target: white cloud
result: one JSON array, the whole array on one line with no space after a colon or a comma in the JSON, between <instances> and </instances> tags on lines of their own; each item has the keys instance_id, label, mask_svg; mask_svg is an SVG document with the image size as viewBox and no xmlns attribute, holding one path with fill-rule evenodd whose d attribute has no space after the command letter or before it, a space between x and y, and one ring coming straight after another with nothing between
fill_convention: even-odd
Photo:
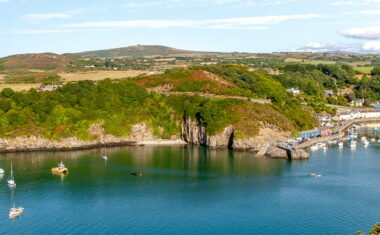
<instances>
[{"instance_id":1,"label":"white cloud","mask_svg":"<svg viewBox=\"0 0 380 235\"><path fill-rule=\"evenodd\" d=\"M354 5L354 2L352 1L336 1L338 2L334 2L330 5L337 6L347 6Z\"/></svg>"},{"instance_id":2,"label":"white cloud","mask_svg":"<svg viewBox=\"0 0 380 235\"><path fill-rule=\"evenodd\" d=\"M367 15L373 15L380 14L380 10L365 10L363 11L359 11L360 14Z\"/></svg>"},{"instance_id":3,"label":"white cloud","mask_svg":"<svg viewBox=\"0 0 380 235\"><path fill-rule=\"evenodd\" d=\"M221 19L199 20L137 20L115 21L110 21L90 22L67 24L62 25L62 27L67 28L169 28L174 27L197 28L208 28L239 29L243 28L258 29L265 29L262 27L257 28L256 26L280 23L284 21L293 20L304 20L323 17L325 16L314 14L304 14L302 15L291 15L269 16L255 17L233 18Z\"/></svg>"},{"instance_id":4,"label":"white cloud","mask_svg":"<svg viewBox=\"0 0 380 235\"><path fill-rule=\"evenodd\" d=\"M340 32L342 33L340 34L346 37L360 39L364 39L371 40L380 39L380 27L376 26L377 27L359 28L351 29Z\"/></svg>"},{"instance_id":5,"label":"white cloud","mask_svg":"<svg viewBox=\"0 0 380 235\"><path fill-rule=\"evenodd\" d=\"M26 19L26 20L35 22L36 21L41 21L53 19L64 19L71 18L72 16L72 14L64 13L44 13L40 14L28 14L23 17Z\"/></svg>"},{"instance_id":6,"label":"white cloud","mask_svg":"<svg viewBox=\"0 0 380 235\"><path fill-rule=\"evenodd\" d=\"M380 52L380 41L375 41L371 42L364 43L363 47L362 45L363 50L368 51Z\"/></svg>"}]
</instances>

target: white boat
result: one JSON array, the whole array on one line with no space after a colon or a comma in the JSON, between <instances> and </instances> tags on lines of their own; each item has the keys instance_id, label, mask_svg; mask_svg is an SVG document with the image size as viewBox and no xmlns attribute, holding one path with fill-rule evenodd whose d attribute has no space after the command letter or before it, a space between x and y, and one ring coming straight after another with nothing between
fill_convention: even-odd
<instances>
[{"instance_id":1,"label":"white boat","mask_svg":"<svg viewBox=\"0 0 380 235\"><path fill-rule=\"evenodd\" d=\"M367 147L369 144L369 142L367 141L363 141L363 145Z\"/></svg>"},{"instance_id":2,"label":"white boat","mask_svg":"<svg viewBox=\"0 0 380 235\"><path fill-rule=\"evenodd\" d=\"M12 219L13 219L23 214L24 210L24 208L20 207L14 207L10 208L9 214L9 218Z\"/></svg>"},{"instance_id":3,"label":"white boat","mask_svg":"<svg viewBox=\"0 0 380 235\"><path fill-rule=\"evenodd\" d=\"M108 160L107 151L106 147L103 149L105 149L104 154L102 157L104 160Z\"/></svg>"},{"instance_id":4,"label":"white boat","mask_svg":"<svg viewBox=\"0 0 380 235\"><path fill-rule=\"evenodd\" d=\"M4 174L5 173L4 169L0 168L0 174Z\"/></svg>"},{"instance_id":5,"label":"white boat","mask_svg":"<svg viewBox=\"0 0 380 235\"><path fill-rule=\"evenodd\" d=\"M367 138L364 136L362 136L361 139L363 141L365 141Z\"/></svg>"},{"instance_id":6,"label":"white boat","mask_svg":"<svg viewBox=\"0 0 380 235\"><path fill-rule=\"evenodd\" d=\"M315 178L319 178L323 175L315 173L311 173L310 176Z\"/></svg>"},{"instance_id":7,"label":"white boat","mask_svg":"<svg viewBox=\"0 0 380 235\"><path fill-rule=\"evenodd\" d=\"M357 142L355 141L351 141L350 146L352 148L356 148Z\"/></svg>"},{"instance_id":8,"label":"white boat","mask_svg":"<svg viewBox=\"0 0 380 235\"><path fill-rule=\"evenodd\" d=\"M14 187L16 186L15 180L13 175L13 171L12 162L11 163L11 171L10 176L7 181L7 182L9 186Z\"/></svg>"},{"instance_id":9,"label":"white boat","mask_svg":"<svg viewBox=\"0 0 380 235\"><path fill-rule=\"evenodd\" d=\"M318 145L314 145L309 148L313 151L314 151L319 149Z\"/></svg>"},{"instance_id":10,"label":"white boat","mask_svg":"<svg viewBox=\"0 0 380 235\"><path fill-rule=\"evenodd\" d=\"M343 142L339 142L338 146L340 147L338 148L343 148L344 147L344 143Z\"/></svg>"},{"instance_id":11,"label":"white boat","mask_svg":"<svg viewBox=\"0 0 380 235\"><path fill-rule=\"evenodd\" d=\"M371 142L375 142L376 140L377 139L373 138L372 137Z\"/></svg>"}]
</instances>

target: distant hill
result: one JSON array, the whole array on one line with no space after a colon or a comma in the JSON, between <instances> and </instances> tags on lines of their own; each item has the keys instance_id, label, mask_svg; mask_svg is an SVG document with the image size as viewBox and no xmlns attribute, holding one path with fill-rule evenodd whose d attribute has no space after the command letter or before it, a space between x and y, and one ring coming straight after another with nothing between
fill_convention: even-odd
<instances>
[{"instance_id":1,"label":"distant hill","mask_svg":"<svg viewBox=\"0 0 380 235\"><path fill-rule=\"evenodd\" d=\"M81 57L74 54L68 54L60 55L52 53L36 53L34 54L21 54L9 56L1 59L3 65L8 68L29 68L52 67L59 68L66 67L68 63L74 59Z\"/></svg>"},{"instance_id":2,"label":"distant hill","mask_svg":"<svg viewBox=\"0 0 380 235\"><path fill-rule=\"evenodd\" d=\"M92 58L140 58L147 57L145 58L151 57L149 58L156 57L196 57L219 56L223 56L230 55L238 53L229 53L211 52L193 51L177 49L169 47L157 45L136 45L132 46L120 48L104 50L89 51L78 53L77 54L83 57Z\"/></svg>"}]
</instances>

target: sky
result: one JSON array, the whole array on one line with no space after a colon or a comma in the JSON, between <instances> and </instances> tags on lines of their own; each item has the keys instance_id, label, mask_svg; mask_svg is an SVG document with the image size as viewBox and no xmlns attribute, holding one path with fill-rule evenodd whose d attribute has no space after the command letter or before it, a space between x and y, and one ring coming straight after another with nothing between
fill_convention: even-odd
<instances>
[{"instance_id":1,"label":"sky","mask_svg":"<svg viewBox=\"0 0 380 235\"><path fill-rule=\"evenodd\" d=\"M0 0L0 57L13 54L50 52L59 53L69 53L123 47L134 45L163 45L181 49L226 52L259 52L300 51L320 52L327 51L342 51L368 53L380 53L380 0L127 0L123 1L119 0L67 0L63 1L41 0Z\"/></svg>"}]
</instances>

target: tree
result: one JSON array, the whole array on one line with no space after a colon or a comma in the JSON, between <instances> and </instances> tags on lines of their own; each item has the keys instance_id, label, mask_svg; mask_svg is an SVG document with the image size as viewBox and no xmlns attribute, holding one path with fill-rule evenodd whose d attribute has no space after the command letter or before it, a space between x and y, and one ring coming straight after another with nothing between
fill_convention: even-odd
<instances>
[{"instance_id":1,"label":"tree","mask_svg":"<svg viewBox=\"0 0 380 235\"><path fill-rule=\"evenodd\" d=\"M374 76L379 76L380 74L380 66L377 66L373 68L371 72L371 75Z\"/></svg>"}]
</instances>

